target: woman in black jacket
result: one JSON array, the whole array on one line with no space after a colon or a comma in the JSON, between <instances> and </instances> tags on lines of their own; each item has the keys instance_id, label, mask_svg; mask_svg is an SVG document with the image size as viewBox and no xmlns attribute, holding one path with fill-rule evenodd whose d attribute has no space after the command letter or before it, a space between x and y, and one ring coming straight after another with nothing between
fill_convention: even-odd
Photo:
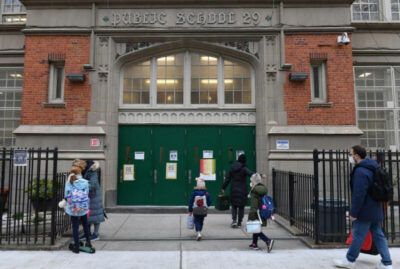
<instances>
[{"instance_id":1,"label":"woman in black jacket","mask_svg":"<svg viewBox=\"0 0 400 269\"><path fill-rule=\"evenodd\" d=\"M247 202L247 193L248 195L246 180L247 176L251 176L254 173L246 167L246 156L243 154L239 155L238 160L233 163L229 172L222 186L222 192L224 192L227 186L231 183L231 200L232 210L231 212L232 216L232 220L231 227L234 228L240 227L244 216L244 208Z\"/></svg>"}]
</instances>

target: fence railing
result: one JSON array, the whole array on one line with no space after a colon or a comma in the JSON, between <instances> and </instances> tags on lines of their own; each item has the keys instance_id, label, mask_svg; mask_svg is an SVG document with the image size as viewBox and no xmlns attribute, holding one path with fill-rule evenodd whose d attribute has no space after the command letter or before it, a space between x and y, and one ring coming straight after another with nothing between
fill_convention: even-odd
<instances>
[{"instance_id":1,"label":"fence railing","mask_svg":"<svg viewBox=\"0 0 400 269\"><path fill-rule=\"evenodd\" d=\"M0 153L0 213L1 217L0 222L0 245L53 245L57 237L61 235L69 226L69 219L64 214L63 210L58 207L58 203L64 196L64 191L65 181L67 177L67 173L57 173L58 149L28 149L24 150L16 149L3 149Z\"/></svg>"},{"instance_id":2,"label":"fence railing","mask_svg":"<svg viewBox=\"0 0 400 269\"><path fill-rule=\"evenodd\" d=\"M344 242L350 230L351 224L348 213L351 201L350 178L352 167L348 161L349 152L338 150L313 150L313 160L310 164L313 168L314 174L304 174L272 169L274 198L277 205L277 212L293 225L314 239L317 244L321 242ZM375 159L387 169L393 181L394 189L393 201L383 204L384 215L383 228L390 243L400 243L400 210L399 205L400 183L400 152L382 151L370 152L368 157Z\"/></svg>"}]
</instances>

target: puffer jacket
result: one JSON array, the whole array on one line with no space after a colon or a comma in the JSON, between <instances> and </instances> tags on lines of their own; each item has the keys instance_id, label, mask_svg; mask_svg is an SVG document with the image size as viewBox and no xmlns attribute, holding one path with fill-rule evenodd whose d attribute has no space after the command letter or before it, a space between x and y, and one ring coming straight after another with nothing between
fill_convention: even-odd
<instances>
[{"instance_id":1,"label":"puffer jacket","mask_svg":"<svg viewBox=\"0 0 400 269\"><path fill-rule=\"evenodd\" d=\"M247 195L248 193L246 180L247 176L252 176L253 172L247 168L245 164L235 161L232 165L230 170L222 186L222 189L225 190L228 185L231 184L231 194L230 192L231 200L231 204L234 206L245 206L247 202Z\"/></svg>"},{"instance_id":2,"label":"puffer jacket","mask_svg":"<svg viewBox=\"0 0 400 269\"><path fill-rule=\"evenodd\" d=\"M105 218L104 217L104 212L102 198L102 191L99 182L99 163L96 161L88 162L88 168L85 173L84 177L89 181L89 190L90 206L89 204L90 209L89 220L88 218L89 223L99 223L104 222Z\"/></svg>"},{"instance_id":3,"label":"puffer jacket","mask_svg":"<svg viewBox=\"0 0 400 269\"><path fill-rule=\"evenodd\" d=\"M89 209L89 188L88 181L81 176L83 175L77 175L77 179L72 184L70 180L71 176L70 174L66 183L64 196L66 200L66 206L65 211L67 215L74 216L82 216L87 214Z\"/></svg>"},{"instance_id":4,"label":"puffer jacket","mask_svg":"<svg viewBox=\"0 0 400 269\"><path fill-rule=\"evenodd\" d=\"M252 221L254 220L258 220L259 218L257 212L260 209L261 205L261 199L264 195L268 193L268 191L265 185L261 183L258 183L257 185L253 187L250 193L250 209L248 217L248 220ZM263 226L266 226L266 220L262 220L263 224Z\"/></svg>"},{"instance_id":5,"label":"puffer jacket","mask_svg":"<svg viewBox=\"0 0 400 269\"><path fill-rule=\"evenodd\" d=\"M351 204L350 215L358 220L363 221L379 222L383 220L383 214L382 203L374 200L368 193L368 190L372 184L374 171L379 167L378 163L374 160L368 158L363 160L355 166L351 174L351 179L350 183L352 196L351 200Z\"/></svg>"}]
</instances>

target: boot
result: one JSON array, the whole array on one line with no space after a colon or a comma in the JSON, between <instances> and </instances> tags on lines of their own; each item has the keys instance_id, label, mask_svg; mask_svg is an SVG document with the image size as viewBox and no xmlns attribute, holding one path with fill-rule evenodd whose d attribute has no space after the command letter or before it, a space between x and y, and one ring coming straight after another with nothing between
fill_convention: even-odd
<instances>
[{"instance_id":1,"label":"boot","mask_svg":"<svg viewBox=\"0 0 400 269\"><path fill-rule=\"evenodd\" d=\"M78 245L74 244L72 248L72 252L78 254L79 254L80 250L80 247L78 243Z\"/></svg>"}]
</instances>

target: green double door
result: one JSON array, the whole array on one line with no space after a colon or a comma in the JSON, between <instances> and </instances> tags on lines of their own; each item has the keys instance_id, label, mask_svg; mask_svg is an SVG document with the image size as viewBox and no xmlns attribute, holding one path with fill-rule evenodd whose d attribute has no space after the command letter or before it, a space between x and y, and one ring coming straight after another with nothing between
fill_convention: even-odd
<instances>
[{"instance_id":1,"label":"green double door","mask_svg":"<svg viewBox=\"0 0 400 269\"><path fill-rule=\"evenodd\" d=\"M248 166L251 170L255 170L255 127L229 126L152 126L119 126L118 176L118 183L117 200L119 205L186 205L190 194L196 184L195 178L199 176L201 171L200 163L207 163L208 172L215 171L208 175L210 180L206 180L206 185L214 201L220 189L226 174L233 162L241 152L246 153Z\"/></svg>"}]
</instances>

